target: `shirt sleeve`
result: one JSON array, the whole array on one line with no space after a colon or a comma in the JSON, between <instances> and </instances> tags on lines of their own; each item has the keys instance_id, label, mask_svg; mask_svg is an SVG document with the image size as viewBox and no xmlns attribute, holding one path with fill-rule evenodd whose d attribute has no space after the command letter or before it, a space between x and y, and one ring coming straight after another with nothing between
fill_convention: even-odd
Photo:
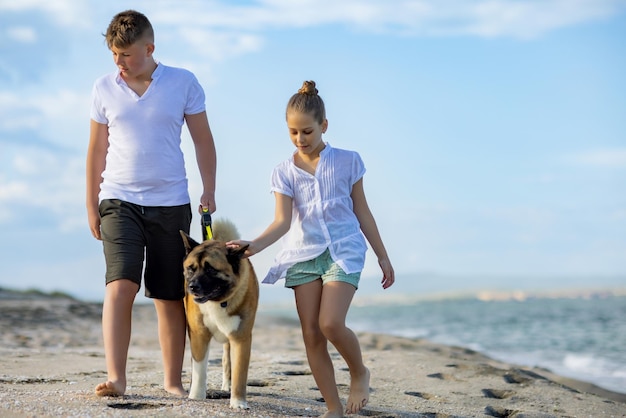
<instances>
[{"instance_id":1,"label":"shirt sleeve","mask_svg":"<svg viewBox=\"0 0 626 418\"><path fill-rule=\"evenodd\" d=\"M352 171L351 176L353 186L357 182L365 175L366 169L363 160L357 152L354 152L353 155L352 167Z\"/></svg>"},{"instance_id":2,"label":"shirt sleeve","mask_svg":"<svg viewBox=\"0 0 626 418\"><path fill-rule=\"evenodd\" d=\"M203 89L196 77L190 72L190 81L189 92L188 96L187 103L184 110L184 114L189 115L194 115L202 112L206 110L205 101L205 94Z\"/></svg>"},{"instance_id":3,"label":"shirt sleeve","mask_svg":"<svg viewBox=\"0 0 626 418\"><path fill-rule=\"evenodd\" d=\"M270 191L280 193L292 198L294 197L292 182L287 169L287 165L284 163L275 167L272 174L270 184Z\"/></svg>"},{"instance_id":4,"label":"shirt sleeve","mask_svg":"<svg viewBox=\"0 0 626 418\"><path fill-rule=\"evenodd\" d=\"M94 83L92 90L92 100L90 112L90 118L96 122L102 124L108 124L108 120L105 115L101 101L100 95L99 95L97 87L97 83Z\"/></svg>"}]
</instances>

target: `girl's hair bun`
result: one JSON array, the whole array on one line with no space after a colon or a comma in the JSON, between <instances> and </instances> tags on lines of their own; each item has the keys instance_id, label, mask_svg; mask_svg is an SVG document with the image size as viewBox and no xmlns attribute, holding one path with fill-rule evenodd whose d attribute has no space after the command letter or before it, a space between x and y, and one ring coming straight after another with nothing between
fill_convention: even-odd
<instances>
[{"instance_id":1,"label":"girl's hair bun","mask_svg":"<svg viewBox=\"0 0 626 418\"><path fill-rule=\"evenodd\" d=\"M314 96L318 95L318 90L314 81L304 81L302 86L298 91L299 94L311 95Z\"/></svg>"},{"instance_id":2,"label":"girl's hair bun","mask_svg":"<svg viewBox=\"0 0 626 418\"><path fill-rule=\"evenodd\" d=\"M319 96L315 81L304 81L301 88L294 94L292 96L289 100L286 111L286 116L290 111L294 111L313 115L316 121L321 124L326 118L326 114L323 99Z\"/></svg>"}]
</instances>

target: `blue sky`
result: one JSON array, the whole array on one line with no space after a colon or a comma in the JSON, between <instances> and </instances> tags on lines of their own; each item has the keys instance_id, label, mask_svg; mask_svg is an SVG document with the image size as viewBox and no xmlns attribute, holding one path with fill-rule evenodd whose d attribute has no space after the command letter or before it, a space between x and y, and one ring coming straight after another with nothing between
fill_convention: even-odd
<instances>
[{"instance_id":1,"label":"blue sky","mask_svg":"<svg viewBox=\"0 0 626 418\"><path fill-rule=\"evenodd\" d=\"M626 0L531 1L479 0L385 1L381 0L309 1L94 1L0 0L0 286L65 291L84 298L99 299L103 293L104 262L100 245L88 232L84 202L84 178L91 86L96 77L116 69L102 36L113 14L131 7L150 17L156 32L156 58L165 64L192 69L206 90L208 114L218 150L217 214L234 220L245 238L254 238L272 220L274 199L269 192L270 170L293 152L284 121L285 103L305 79L315 80L327 106L329 126L325 139L335 147L359 150L366 164L365 190L399 278L388 293L498 289L626 286ZM192 202L197 203L201 188L187 132L183 135ZM374 256L369 253L362 289L374 289L380 276ZM259 275L263 277L277 249L275 245L252 258ZM262 287L262 295L291 295L279 285ZM194 218L192 233L199 239L198 218Z\"/></svg>"}]
</instances>

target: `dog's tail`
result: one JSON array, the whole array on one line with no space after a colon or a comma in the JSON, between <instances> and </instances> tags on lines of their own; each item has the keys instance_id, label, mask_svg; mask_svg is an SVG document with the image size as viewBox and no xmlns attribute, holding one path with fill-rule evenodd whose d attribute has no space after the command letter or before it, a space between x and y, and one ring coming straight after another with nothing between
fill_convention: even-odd
<instances>
[{"instance_id":1,"label":"dog's tail","mask_svg":"<svg viewBox=\"0 0 626 418\"><path fill-rule=\"evenodd\" d=\"M213 239L221 241L228 241L240 239L240 234L233 222L227 219L223 218L218 219L214 220L212 225Z\"/></svg>"}]
</instances>

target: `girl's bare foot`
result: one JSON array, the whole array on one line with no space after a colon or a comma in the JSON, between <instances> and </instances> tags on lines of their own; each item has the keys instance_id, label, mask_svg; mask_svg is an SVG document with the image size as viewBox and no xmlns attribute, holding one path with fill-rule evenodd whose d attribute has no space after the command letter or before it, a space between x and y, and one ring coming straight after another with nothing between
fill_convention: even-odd
<instances>
[{"instance_id":1,"label":"girl's bare foot","mask_svg":"<svg viewBox=\"0 0 626 418\"><path fill-rule=\"evenodd\" d=\"M369 388L370 374L369 369L365 368L365 373L360 376L351 378L350 391L345 410L347 414L357 414L361 409L367 405L369 398Z\"/></svg>"},{"instance_id":2,"label":"girl's bare foot","mask_svg":"<svg viewBox=\"0 0 626 418\"><path fill-rule=\"evenodd\" d=\"M188 396L188 392L182 386L177 386L167 387L166 385L165 389L168 393L179 396L183 397L187 397Z\"/></svg>"},{"instance_id":3,"label":"girl's bare foot","mask_svg":"<svg viewBox=\"0 0 626 418\"><path fill-rule=\"evenodd\" d=\"M344 417L343 413L344 412L340 410L338 411L328 411L324 414L319 417L321 418L340 418Z\"/></svg>"},{"instance_id":4,"label":"girl's bare foot","mask_svg":"<svg viewBox=\"0 0 626 418\"><path fill-rule=\"evenodd\" d=\"M123 396L125 392L125 384L118 382L107 381L96 386L95 391L96 396L111 396L115 397L119 396Z\"/></svg>"}]
</instances>

